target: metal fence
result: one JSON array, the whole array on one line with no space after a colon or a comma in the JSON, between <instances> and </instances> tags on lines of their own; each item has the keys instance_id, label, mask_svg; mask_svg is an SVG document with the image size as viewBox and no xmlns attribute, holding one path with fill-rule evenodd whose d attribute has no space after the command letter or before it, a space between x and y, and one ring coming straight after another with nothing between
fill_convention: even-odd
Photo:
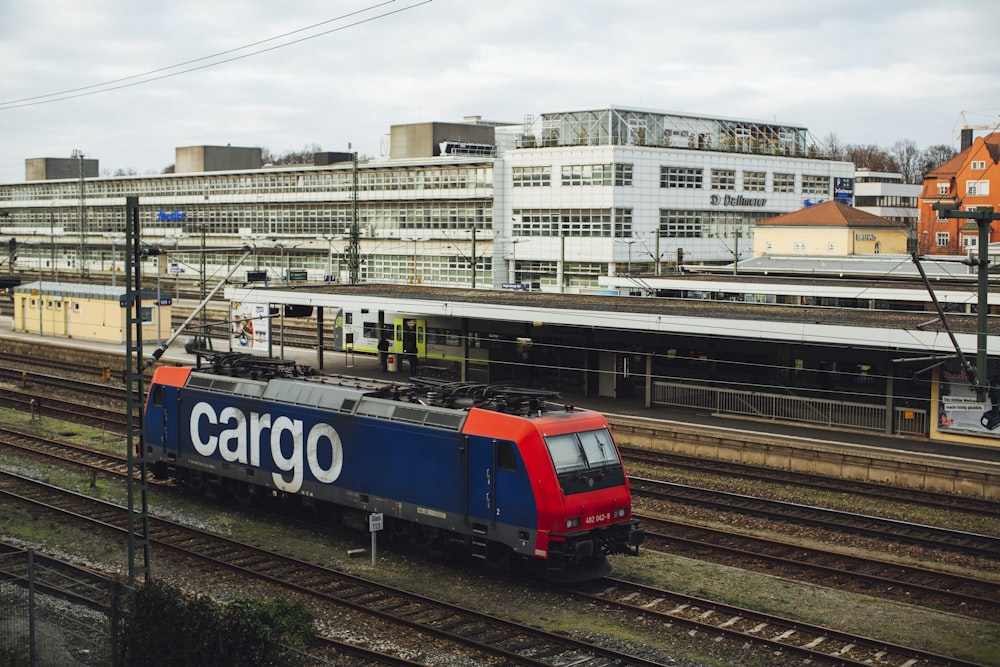
<instances>
[{"instance_id":1,"label":"metal fence","mask_svg":"<svg viewBox=\"0 0 1000 667\"><path fill-rule=\"evenodd\" d=\"M2 544L0 548L0 667L115 667L122 664L120 632L129 601L128 589L121 583L56 559ZM284 645L284 651L269 664L291 667L322 667L337 664Z\"/></svg>"},{"instance_id":2,"label":"metal fence","mask_svg":"<svg viewBox=\"0 0 1000 667\"><path fill-rule=\"evenodd\" d=\"M885 433L887 417L886 406L743 390L713 387L688 383L653 382L652 404L704 409L719 413L835 427L854 428ZM922 436L927 434L927 410L908 408L896 408L893 423L895 433Z\"/></svg>"},{"instance_id":3,"label":"metal fence","mask_svg":"<svg viewBox=\"0 0 1000 667\"><path fill-rule=\"evenodd\" d=\"M116 597L114 583L65 564L56 565L49 559L37 558L31 550L0 553L0 664L4 667L42 667L50 665L107 666L115 664L114 641L110 616L110 600Z\"/></svg>"}]
</instances>

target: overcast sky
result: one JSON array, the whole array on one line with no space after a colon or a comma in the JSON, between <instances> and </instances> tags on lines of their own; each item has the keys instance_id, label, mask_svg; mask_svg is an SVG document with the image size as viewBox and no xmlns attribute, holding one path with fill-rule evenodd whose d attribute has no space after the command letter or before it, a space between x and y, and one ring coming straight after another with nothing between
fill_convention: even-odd
<instances>
[{"instance_id":1,"label":"overcast sky","mask_svg":"<svg viewBox=\"0 0 1000 667\"><path fill-rule=\"evenodd\" d=\"M315 144L326 150L379 155L381 139L395 123L460 120L469 115L516 123L545 112L619 106L805 125L818 141L834 133L842 143L888 146L900 139L913 139L921 149L934 144L955 144L964 109L970 125L1000 123L1000 10L995 0L842 0L836 3L795 0L397 0L379 5L362 1L178 0L151 3L132 0L0 0L0 182L23 182L25 158L69 156L75 148L100 161L101 173L125 168L151 173L174 163L175 147L205 144L266 147L276 154Z\"/></svg>"}]
</instances>

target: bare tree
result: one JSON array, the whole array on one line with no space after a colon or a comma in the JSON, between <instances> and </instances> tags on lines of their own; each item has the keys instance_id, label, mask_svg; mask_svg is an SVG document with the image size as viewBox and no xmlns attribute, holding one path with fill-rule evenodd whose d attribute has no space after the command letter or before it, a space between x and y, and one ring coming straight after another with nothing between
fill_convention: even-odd
<instances>
[{"instance_id":1,"label":"bare tree","mask_svg":"<svg viewBox=\"0 0 1000 667\"><path fill-rule=\"evenodd\" d=\"M922 181L922 174L920 170L920 162L921 152L916 143L910 139L896 141L887 151L897 166L898 172L902 175L904 183L916 183Z\"/></svg>"},{"instance_id":2,"label":"bare tree","mask_svg":"<svg viewBox=\"0 0 1000 667\"><path fill-rule=\"evenodd\" d=\"M846 158L846 152L844 144L840 140L836 133L830 132L825 137L820 140L820 144L825 146L826 151L829 158L835 160L842 160Z\"/></svg>"},{"instance_id":3,"label":"bare tree","mask_svg":"<svg viewBox=\"0 0 1000 667\"><path fill-rule=\"evenodd\" d=\"M895 173L899 170L891 156L883 149L873 144L867 145L848 145L845 150L846 159L854 163L856 168L869 169L873 171Z\"/></svg>"},{"instance_id":4,"label":"bare tree","mask_svg":"<svg viewBox=\"0 0 1000 667\"><path fill-rule=\"evenodd\" d=\"M919 169L922 178L926 176L929 172L943 164L957 155L956 149L949 145L939 144L927 148L920 154Z\"/></svg>"},{"instance_id":5,"label":"bare tree","mask_svg":"<svg viewBox=\"0 0 1000 667\"><path fill-rule=\"evenodd\" d=\"M312 164L314 154L323 150L319 144L314 143L307 145L300 149L286 151L280 154L273 154L267 149L262 149L262 154L268 156L264 161L265 164L285 165L304 164Z\"/></svg>"}]
</instances>

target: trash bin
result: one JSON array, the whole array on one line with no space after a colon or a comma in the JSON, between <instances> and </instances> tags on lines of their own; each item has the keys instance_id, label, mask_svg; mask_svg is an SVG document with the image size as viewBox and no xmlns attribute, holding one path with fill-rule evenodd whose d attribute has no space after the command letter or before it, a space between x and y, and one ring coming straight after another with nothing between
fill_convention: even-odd
<instances>
[{"instance_id":1,"label":"trash bin","mask_svg":"<svg viewBox=\"0 0 1000 667\"><path fill-rule=\"evenodd\" d=\"M387 355L387 368L388 372L399 372L399 355L393 354L391 353Z\"/></svg>"}]
</instances>

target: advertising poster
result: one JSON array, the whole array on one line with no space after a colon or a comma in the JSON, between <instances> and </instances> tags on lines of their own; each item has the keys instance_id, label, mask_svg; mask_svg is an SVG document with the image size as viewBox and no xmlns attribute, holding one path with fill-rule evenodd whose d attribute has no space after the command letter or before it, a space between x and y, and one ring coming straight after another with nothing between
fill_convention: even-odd
<instances>
[{"instance_id":1,"label":"advertising poster","mask_svg":"<svg viewBox=\"0 0 1000 667\"><path fill-rule=\"evenodd\" d=\"M970 384L968 375L961 367L958 360L948 362L941 368L939 386L938 425L939 431L1000 438L1000 391L992 390L983 402L978 399L976 391Z\"/></svg>"},{"instance_id":2,"label":"advertising poster","mask_svg":"<svg viewBox=\"0 0 1000 667\"><path fill-rule=\"evenodd\" d=\"M231 302L231 346L233 351L256 352L268 353L269 344L269 325L268 308L267 304Z\"/></svg>"}]
</instances>

